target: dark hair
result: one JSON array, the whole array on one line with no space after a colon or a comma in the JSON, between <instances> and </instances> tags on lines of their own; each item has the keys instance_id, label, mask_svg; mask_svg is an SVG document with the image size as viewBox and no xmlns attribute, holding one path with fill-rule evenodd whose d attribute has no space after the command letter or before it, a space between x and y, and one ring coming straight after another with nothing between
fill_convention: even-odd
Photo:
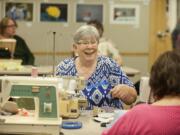
<instances>
[{"instance_id":1,"label":"dark hair","mask_svg":"<svg viewBox=\"0 0 180 135\"><path fill-rule=\"evenodd\" d=\"M179 49L178 38L178 37L180 34L180 18L178 18L177 21L176 26L172 32L171 35L172 45L173 49Z\"/></svg>"},{"instance_id":2,"label":"dark hair","mask_svg":"<svg viewBox=\"0 0 180 135\"><path fill-rule=\"evenodd\" d=\"M91 21L87 22L88 25L92 25L97 28L97 29L99 32L101 38L104 31L104 29L102 23L97 20L89 20Z\"/></svg>"},{"instance_id":3,"label":"dark hair","mask_svg":"<svg viewBox=\"0 0 180 135\"><path fill-rule=\"evenodd\" d=\"M175 96L180 95L180 57L180 52L179 52L176 50L172 51L168 51L161 55L159 57L155 62L152 67L151 72L149 84L151 88L151 90L155 99L158 100L164 97L165 96Z\"/></svg>"},{"instance_id":4,"label":"dark hair","mask_svg":"<svg viewBox=\"0 0 180 135\"><path fill-rule=\"evenodd\" d=\"M177 20L176 28L177 26L180 30L180 16Z\"/></svg>"},{"instance_id":5,"label":"dark hair","mask_svg":"<svg viewBox=\"0 0 180 135\"><path fill-rule=\"evenodd\" d=\"M0 34L3 34L5 30L7 27L9 20L12 20L17 28L18 26L15 20L9 17L4 17L0 22Z\"/></svg>"}]
</instances>

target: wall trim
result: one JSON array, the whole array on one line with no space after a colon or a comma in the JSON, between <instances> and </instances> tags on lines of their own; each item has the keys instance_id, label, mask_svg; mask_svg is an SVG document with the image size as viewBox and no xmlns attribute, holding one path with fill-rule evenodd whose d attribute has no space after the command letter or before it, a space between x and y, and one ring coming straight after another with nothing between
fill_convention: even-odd
<instances>
[{"instance_id":1,"label":"wall trim","mask_svg":"<svg viewBox=\"0 0 180 135\"><path fill-rule=\"evenodd\" d=\"M149 52L121 52L120 54L123 56L148 56L149 54Z\"/></svg>"}]
</instances>

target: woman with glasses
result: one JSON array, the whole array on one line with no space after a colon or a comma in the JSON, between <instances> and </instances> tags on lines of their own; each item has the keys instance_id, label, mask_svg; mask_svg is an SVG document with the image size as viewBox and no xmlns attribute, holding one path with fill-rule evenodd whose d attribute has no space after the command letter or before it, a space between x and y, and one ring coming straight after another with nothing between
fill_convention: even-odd
<instances>
[{"instance_id":1,"label":"woman with glasses","mask_svg":"<svg viewBox=\"0 0 180 135\"><path fill-rule=\"evenodd\" d=\"M63 61L57 66L56 73L57 76L77 76L84 77L86 81L86 87L82 91L82 95L86 97L88 101L88 105L89 109L93 109L93 106L122 108L122 101L126 104L132 104L136 99L137 94L132 83L121 69L119 65L112 59L105 56L99 56L98 53L99 34L97 30L94 26L88 25L83 25L75 32L73 40L74 40L73 49L78 54L76 57L68 58Z\"/></svg>"},{"instance_id":2,"label":"woman with glasses","mask_svg":"<svg viewBox=\"0 0 180 135\"><path fill-rule=\"evenodd\" d=\"M16 35L16 31L17 25L16 21L8 17L3 18L0 22L0 39L11 39L11 38L16 40L16 46L14 54L13 58L14 57L16 59L22 59L22 65L34 65L34 59L35 59L33 55L28 47L28 46L24 40L20 36ZM5 58L9 58L9 56L4 56Z\"/></svg>"}]
</instances>

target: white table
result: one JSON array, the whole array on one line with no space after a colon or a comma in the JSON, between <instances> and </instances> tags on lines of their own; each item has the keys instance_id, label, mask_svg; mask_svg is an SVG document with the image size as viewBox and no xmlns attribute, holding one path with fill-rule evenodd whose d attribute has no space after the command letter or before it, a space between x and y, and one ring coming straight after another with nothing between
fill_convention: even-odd
<instances>
[{"instance_id":1,"label":"white table","mask_svg":"<svg viewBox=\"0 0 180 135\"><path fill-rule=\"evenodd\" d=\"M140 71L136 69L129 67L125 66L123 66L121 67L123 71L128 75L126 76L132 77L136 75L140 74Z\"/></svg>"},{"instance_id":2,"label":"white table","mask_svg":"<svg viewBox=\"0 0 180 135\"><path fill-rule=\"evenodd\" d=\"M25 66L21 69L17 70L16 69L12 70L4 70L0 69L0 75L31 75L32 69L33 66ZM38 75L42 76L43 75L52 75L53 74L53 70L52 66L38 66L37 69L38 71Z\"/></svg>"},{"instance_id":3,"label":"white table","mask_svg":"<svg viewBox=\"0 0 180 135\"><path fill-rule=\"evenodd\" d=\"M81 116L77 119L73 119L65 120L63 121L78 121L82 122L83 125L81 129L61 129L61 132L65 134L63 135L101 135L102 131L106 128L100 126L100 123L93 120L93 117L90 115L84 115L86 116Z\"/></svg>"},{"instance_id":4,"label":"white table","mask_svg":"<svg viewBox=\"0 0 180 135\"><path fill-rule=\"evenodd\" d=\"M69 129L61 129L61 132L65 134L63 135L101 135L103 131L107 127L101 127L101 126L100 122L98 122L94 121L92 114L88 112L88 113L85 114L80 116L78 119L74 119L64 120L62 121L78 121L82 122L83 125L82 128L78 129L71 130ZM111 123L113 124L118 118L123 116L127 111L128 110L116 110L116 113L114 113L114 116L115 120Z\"/></svg>"},{"instance_id":5,"label":"white table","mask_svg":"<svg viewBox=\"0 0 180 135\"><path fill-rule=\"evenodd\" d=\"M56 123L48 121L39 121L28 117L16 116L18 117L10 116L0 116L1 119L6 119L6 122L4 123L0 123L0 134L2 133L5 135L9 134L28 135L32 135L36 134L41 135L49 134L54 135L59 135L60 132L64 133L64 135L100 135L105 128L100 126L100 123L94 121L92 115L90 115L86 114L86 115L81 116L77 119L72 119L62 120L65 121L78 121L82 122L83 125L82 128L78 129L64 129L60 128L61 121L60 120L58 124L56 121Z\"/></svg>"},{"instance_id":6,"label":"white table","mask_svg":"<svg viewBox=\"0 0 180 135\"><path fill-rule=\"evenodd\" d=\"M35 134L33 133L38 134L36 133L40 134L44 133L54 135L59 135L60 130L60 126L62 122L62 121L61 117L58 122L58 120L37 120L36 118L32 117L31 116L27 117L17 115L14 115L10 116L0 116L0 118L2 121L2 119L6 120L3 122L1 121L0 124L0 133L7 134Z\"/></svg>"},{"instance_id":7,"label":"white table","mask_svg":"<svg viewBox=\"0 0 180 135\"><path fill-rule=\"evenodd\" d=\"M0 69L0 75L31 75L32 67L34 66L24 66L24 68L17 70L4 70ZM53 75L53 67L51 66L37 66L38 74L41 75ZM140 71L136 69L130 67L124 66L121 67L124 72L129 76L131 77L136 75L141 73L140 72Z\"/></svg>"}]
</instances>

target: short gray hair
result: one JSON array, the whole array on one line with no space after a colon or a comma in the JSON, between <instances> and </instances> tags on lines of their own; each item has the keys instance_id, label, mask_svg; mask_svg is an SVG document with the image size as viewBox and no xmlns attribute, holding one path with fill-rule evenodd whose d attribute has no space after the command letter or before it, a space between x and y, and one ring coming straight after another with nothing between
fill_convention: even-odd
<instances>
[{"instance_id":1,"label":"short gray hair","mask_svg":"<svg viewBox=\"0 0 180 135\"><path fill-rule=\"evenodd\" d=\"M98 42L99 42L99 38L100 38L98 31L94 26L88 25L81 25L83 26L79 27L75 33L73 38L74 42L74 43L78 43L83 37L88 37L86 36L90 37L94 37L97 41Z\"/></svg>"}]
</instances>

